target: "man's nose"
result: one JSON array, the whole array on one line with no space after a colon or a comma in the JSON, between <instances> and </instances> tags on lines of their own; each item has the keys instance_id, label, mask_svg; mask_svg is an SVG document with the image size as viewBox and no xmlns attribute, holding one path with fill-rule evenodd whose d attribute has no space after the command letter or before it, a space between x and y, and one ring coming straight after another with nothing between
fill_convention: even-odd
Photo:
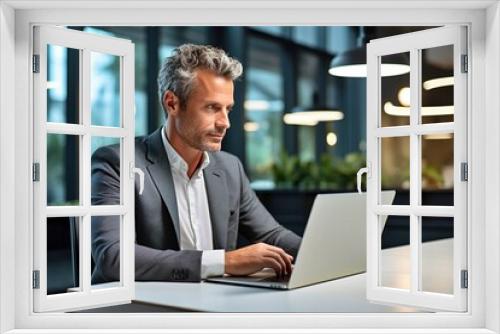
<instances>
[{"instance_id":1,"label":"man's nose","mask_svg":"<svg viewBox=\"0 0 500 334\"><path fill-rule=\"evenodd\" d=\"M226 129L230 128L230 122L228 112L229 111L225 110L221 112L216 122L216 125L217 127Z\"/></svg>"}]
</instances>

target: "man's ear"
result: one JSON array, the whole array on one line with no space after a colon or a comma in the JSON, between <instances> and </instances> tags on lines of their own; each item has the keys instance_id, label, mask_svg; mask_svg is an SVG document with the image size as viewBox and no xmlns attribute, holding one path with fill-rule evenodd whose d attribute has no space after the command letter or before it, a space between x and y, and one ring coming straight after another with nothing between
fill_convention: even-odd
<instances>
[{"instance_id":1,"label":"man's ear","mask_svg":"<svg viewBox=\"0 0 500 334\"><path fill-rule=\"evenodd\" d=\"M167 90L163 98L163 104L164 108L169 116L175 116L179 113L180 109L180 102L178 98L172 91L168 90Z\"/></svg>"}]
</instances>

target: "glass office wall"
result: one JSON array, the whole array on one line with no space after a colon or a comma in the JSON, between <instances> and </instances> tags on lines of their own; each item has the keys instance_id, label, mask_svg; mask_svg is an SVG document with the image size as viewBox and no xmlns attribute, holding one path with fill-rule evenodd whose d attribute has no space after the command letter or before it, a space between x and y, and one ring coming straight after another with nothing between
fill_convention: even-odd
<instances>
[{"instance_id":1,"label":"glass office wall","mask_svg":"<svg viewBox=\"0 0 500 334\"><path fill-rule=\"evenodd\" d=\"M327 153L342 158L352 152L364 152L365 105L363 94L358 91L364 84L364 78L340 78L327 75L329 63L334 55L357 46L358 27L260 26L244 28L243 38L246 45L243 58L245 97L241 106L235 106L235 111L244 113L243 124L234 124L231 130L244 129L239 138L245 139L230 145L242 145L243 156L250 179L254 185L274 187L272 167L279 159L283 151L304 161L317 162L322 154ZM157 96L156 77L161 63L171 52L174 47L184 43L210 44L226 49L231 49L231 39L226 37L233 27L73 27L87 32L130 39L135 45L136 135L144 135L153 131L164 123L164 115ZM71 86L79 73L70 70L73 59L67 50L49 50L49 67L50 81L53 85L48 92L48 120L71 122L77 108L74 104L77 94ZM430 107L444 107L452 104L453 83L437 81L437 87L432 79L449 77L449 50L444 48L423 54L426 85L431 88L423 88L424 102ZM110 59L96 56L92 58L94 84L92 94L101 105L94 107L104 110L113 109L118 85L108 80L116 70L117 63ZM340 109L344 114L344 121L326 123L319 126L284 125L283 114L292 112L295 107L307 107L318 103ZM449 189L447 163L434 158L433 147L445 139L425 138L431 145L426 157L427 164L424 177L430 189ZM404 106L406 79L405 75L382 79L388 87L386 101L397 107ZM379 37L395 34L396 28L381 27L365 30ZM97 113L95 117L96 124L113 124L120 121L112 119L101 119L105 113ZM384 113L381 117L397 119L397 124L405 119ZM64 193L55 186L52 193ZM59 151L56 140L51 149ZM55 66L61 63L65 66Z\"/></svg>"},{"instance_id":2,"label":"glass office wall","mask_svg":"<svg viewBox=\"0 0 500 334\"><path fill-rule=\"evenodd\" d=\"M342 158L348 153L362 151L364 143L363 121L364 100L354 98L356 88L365 80L333 77L328 74L328 65L334 54L355 46L356 30L352 27L319 27L261 26L244 28L242 36L245 45L243 54L240 58L244 65L243 84L245 95L243 102L236 105L234 111L243 113L242 124L232 124L232 132L243 129L229 145L230 150L242 146L234 151L245 162L245 166L252 184L257 187L272 188L276 186L272 166L281 160L281 152L306 162L318 163L321 156L326 153ZM152 132L164 123L164 115L158 97L156 82L157 74L162 62L174 48L184 43L210 44L228 50L235 49L234 40L228 37L237 27L85 27L80 29L93 33L130 39L135 44L136 128L136 135L144 135ZM284 125L283 116L298 107L310 107L317 103L344 111L344 121L323 123L316 126ZM107 78L116 70L116 64L110 60L97 57L93 60L96 84L93 94L99 97L100 104L110 102L100 108L110 109L116 90ZM53 91L52 103L53 117L63 117L62 104L55 101L69 90L61 86ZM64 54L52 56L53 61L67 61ZM60 77L66 80L68 75L59 73ZM118 120L105 120L113 123Z\"/></svg>"},{"instance_id":3,"label":"glass office wall","mask_svg":"<svg viewBox=\"0 0 500 334\"><path fill-rule=\"evenodd\" d=\"M186 43L201 44L211 44L211 37L210 35L211 31L210 27L160 27L158 31L158 64L157 66L159 71L165 58L170 56L174 48ZM165 122L165 115L158 99L158 105L157 107L159 112L157 113L156 122L159 126Z\"/></svg>"},{"instance_id":4,"label":"glass office wall","mask_svg":"<svg viewBox=\"0 0 500 334\"><path fill-rule=\"evenodd\" d=\"M244 105L245 111L246 160L250 179L259 182L261 186L272 185L272 166L283 149L283 125L282 121L284 104L284 88L281 59L281 49L278 44L258 38L250 38L248 42L248 63L246 69L246 96Z\"/></svg>"},{"instance_id":5,"label":"glass office wall","mask_svg":"<svg viewBox=\"0 0 500 334\"><path fill-rule=\"evenodd\" d=\"M327 75L321 73L320 64L320 59L312 53L303 51L299 53L298 57L297 98L297 106L306 110L314 109L315 106L319 104L320 90L325 88L319 87L318 77L322 76L324 77ZM301 161L315 161L317 157L316 154L316 136L317 126L312 126L304 125L298 127L298 143L299 157ZM316 30L313 30L308 33L310 34ZM310 28L308 27L300 27L303 28Z\"/></svg>"},{"instance_id":6,"label":"glass office wall","mask_svg":"<svg viewBox=\"0 0 500 334\"><path fill-rule=\"evenodd\" d=\"M300 26L298 27L292 27L292 37L294 41L301 44L309 46L315 48L324 48L325 46L324 38L325 34L325 30L328 29L324 27L308 26Z\"/></svg>"}]
</instances>

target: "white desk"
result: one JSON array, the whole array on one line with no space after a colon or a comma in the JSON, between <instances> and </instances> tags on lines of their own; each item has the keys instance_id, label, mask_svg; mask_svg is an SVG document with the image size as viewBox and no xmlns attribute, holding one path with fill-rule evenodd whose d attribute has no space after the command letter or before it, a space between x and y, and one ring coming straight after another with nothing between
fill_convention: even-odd
<instances>
[{"instance_id":1,"label":"white desk","mask_svg":"<svg viewBox=\"0 0 500 334\"><path fill-rule=\"evenodd\" d=\"M372 303L366 299L366 274L360 274L345 278L287 291L228 285L204 282L200 283L140 282L136 282L136 300L140 302L185 309L185 310L215 312L310 312L319 313L323 312L360 313L401 312L424 312L424 310L406 307L388 306ZM451 274L442 268L452 268L448 264L451 259L452 239L442 240L424 243L422 249L426 263L423 274L424 280L429 288L439 288L451 286ZM409 246L403 246L384 250L382 258L384 273L382 281L395 286L409 286L409 276L406 270L409 266Z\"/></svg>"}]
</instances>

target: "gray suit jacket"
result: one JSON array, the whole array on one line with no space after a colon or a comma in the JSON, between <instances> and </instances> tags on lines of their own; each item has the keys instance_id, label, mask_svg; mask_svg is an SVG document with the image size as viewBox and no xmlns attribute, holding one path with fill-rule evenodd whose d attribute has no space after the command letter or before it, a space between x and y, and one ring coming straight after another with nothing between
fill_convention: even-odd
<instances>
[{"instance_id":1,"label":"gray suit jacket","mask_svg":"<svg viewBox=\"0 0 500 334\"><path fill-rule=\"evenodd\" d=\"M184 281L200 281L202 251L192 250L179 250L179 219L176 199L170 167L161 136L161 128L148 136L137 138L135 144L135 164L145 172L144 193L140 196L137 190L139 185L137 179L135 185L135 228L136 232L135 259L135 280ZM252 242L263 242L281 247L291 255L296 256L301 241L300 237L278 224L260 202L251 188L240 161L236 157L224 152L212 152L210 156L210 163L204 170L204 177L207 191L213 234L214 249L232 250L236 248L239 233ZM117 217L92 217L92 254L95 265L92 277L94 283L119 279L119 221ZM113 145L98 149L92 156L92 205L119 204L120 185L119 174L119 146Z\"/></svg>"}]
</instances>

